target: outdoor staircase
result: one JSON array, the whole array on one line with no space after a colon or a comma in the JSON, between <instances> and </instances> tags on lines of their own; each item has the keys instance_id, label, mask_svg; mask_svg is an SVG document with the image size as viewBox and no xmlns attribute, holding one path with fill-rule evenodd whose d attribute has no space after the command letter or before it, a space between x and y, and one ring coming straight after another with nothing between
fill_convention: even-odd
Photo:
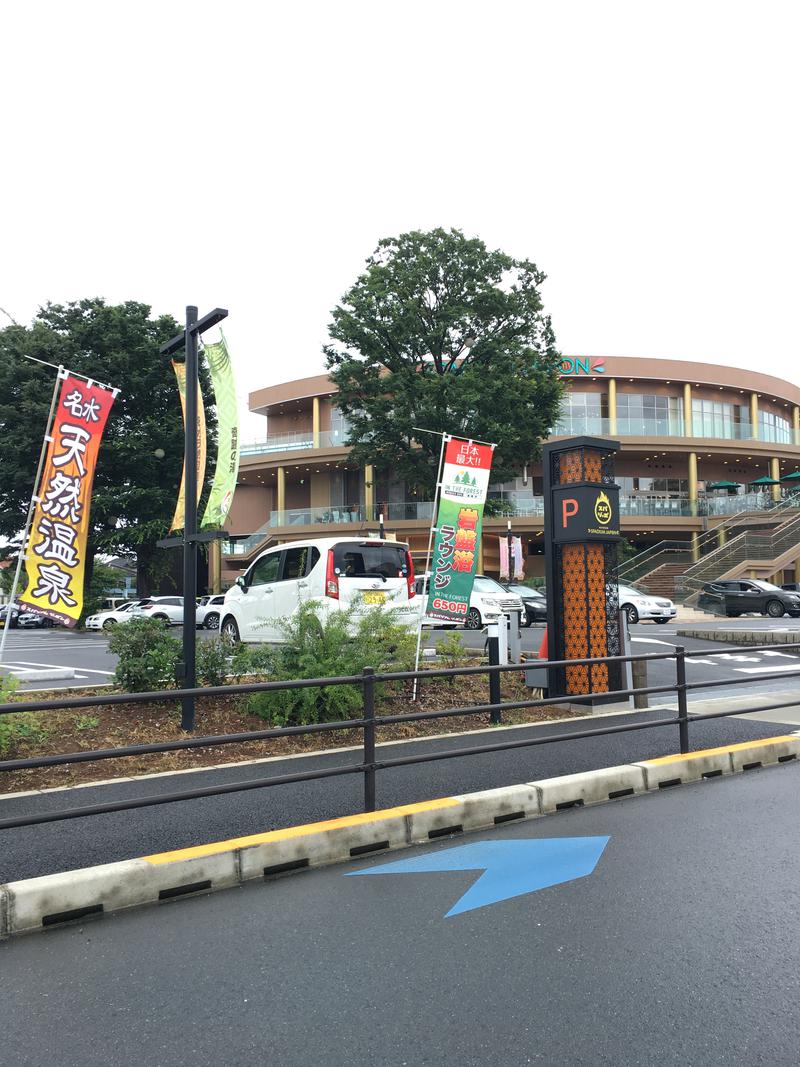
<instances>
[{"instance_id":1,"label":"outdoor staircase","mask_svg":"<svg viewBox=\"0 0 800 1067\"><path fill-rule=\"evenodd\" d=\"M794 513L772 531L761 533L746 530L687 568L680 580L683 590L685 603L690 606L696 603L703 585L718 580L751 577L766 579L788 567L795 566L800 558L800 514Z\"/></svg>"},{"instance_id":2,"label":"outdoor staircase","mask_svg":"<svg viewBox=\"0 0 800 1067\"><path fill-rule=\"evenodd\" d=\"M747 535L756 540L750 542L754 552L766 552L765 541L782 530L795 519L800 518L800 494L794 493L773 507L756 510L750 507L734 513L720 523L699 534L695 548L701 559L693 558L692 546L689 541L665 540L644 550L621 565L617 575L621 582L638 586L677 601L698 591L702 584L724 576L717 566L729 558L736 562L736 552L731 553L728 546L735 545L743 549L745 542L741 540ZM705 575L697 586L694 582L684 583L682 575ZM721 529L728 538L726 545L719 547L719 533ZM764 533L755 533L754 528L762 528L768 524L774 528ZM707 559L710 565L695 572ZM759 575L766 568L756 566ZM775 566L768 574L774 573L781 567ZM746 567L738 572L745 573Z\"/></svg>"},{"instance_id":3,"label":"outdoor staircase","mask_svg":"<svg viewBox=\"0 0 800 1067\"><path fill-rule=\"evenodd\" d=\"M675 562L671 563L662 563L639 580L637 584L642 589L651 595L665 597L675 601L676 595L676 578L682 576L686 568L686 564L682 562Z\"/></svg>"}]
</instances>

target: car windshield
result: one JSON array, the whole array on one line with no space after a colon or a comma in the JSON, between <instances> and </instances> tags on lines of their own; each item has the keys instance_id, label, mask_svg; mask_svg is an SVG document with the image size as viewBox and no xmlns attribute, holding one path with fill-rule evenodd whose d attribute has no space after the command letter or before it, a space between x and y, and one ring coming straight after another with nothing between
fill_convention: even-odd
<instances>
[{"instance_id":1,"label":"car windshield","mask_svg":"<svg viewBox=\"0 0 800 1067\"><path fill-rule=\"evenodd\" d=\"M499 583L490 578L484 577L476 577L474 583L474 589L479 592L490 593L505 593L506 591Z\"/></svg>"},{"instance_id":2,"label":"car windshield","mask_svg":"<svg viewBox=\"0 0 800 1067\"><path fill-rule=\"evenodd\" d=\"M619 594L621 595L639 597L648 597L648 594L632 586L628 586L620 584L619 587Z\"/></svg>"}]
</instances>

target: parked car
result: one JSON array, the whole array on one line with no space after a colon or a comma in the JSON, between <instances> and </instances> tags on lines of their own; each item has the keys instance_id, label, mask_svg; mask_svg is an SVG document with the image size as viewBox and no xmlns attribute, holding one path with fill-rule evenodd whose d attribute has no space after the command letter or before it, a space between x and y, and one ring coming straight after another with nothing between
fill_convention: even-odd
<instances>
[{"instance_id":1,"label":"parked car","mask_svg":"<svg viewBox=\"0 0 800 1067\"><path fill-rule=\"evenodd\" d=\"M522 626L529 626L536 622L546 622L547 616L547 608L546 599L539 590L515 582L513 583L502 583L504 589L513 594L519 596L523 603L525 610L525 616L522 620Z\"/></svg>"},{"instance_id":2,"label":"parked car","mask_svg":"<svg viewBox=\"0 0 800 1067\"><path fill-rule=\"evenodd\" d=\"M196 613L196 621L198 627L204 627L210 630L219 630L222 607L225 601L225 594L220 594L201 598L203 602L198 607Z\"/></svg>"},{"instance_id":3,"label":"parked car","mask_svg":"<svg viewBox=\"0 0 800 1067\"><path fill-rule=\"evenodd\" d=\"M416 595L413 566L408 544L377 539L327 537L277 546L260 554L248 570L225 595L222 611L221 633L231 641L279 643L282 639L281 620L294 614L303 602L315 599L323 612L346 610L360 601L366 606L378 606L393 613L397 622L413 628L418 624L417 604L410 603Z\"/></svg>"},{"instance_id":4,"label":"parked car","mask_svg":"<svg viewBox=\"0 0 800 1067\"><path fill-rule=\"evenodd\" d=\"M159 619L170 625L178 625L183 623L183 596L155 596L145 598L136 602L131 610L132 617L147 617Z\"/></svg>"},{"instance_id":5,"label":"parked car","mask_svg":"<svg viewBox=\"0 0 800 1067\"><path fill-rule=\"evenodd\" d=\"M466 629L477 630L490 623L494 623L513 610L519 611L521 619L524 622L526 612L521 597L511 593L498 582L491 578L481 575L475 575L468 611L463 623ZM425 614L422 625L438 628L463 625L456 622L444 622ZM429 575L424 576L424 595L427 596ZM424 609L424 601L419 608ZM422 591L418 582L418 591Z\"/></svg>"},{"instance_id":6,"label":"parked car","mask_svg":"<svg viewBox=\"0 0 800 1067\"><path fill-rule=\"evenodd\" d=\"M54 626L53 620L34 612L22 612L18 618L18 626L25 629L36 628L50 628Z\"/></svg>"},{"instance_id":7,"label":"parked car","mask_svg":"<svg viewBox=\"0 0 800 1067\"><path fill-rule=\"evenodd\" d=\"M677 611L675 604L669 599L651 595L632 586L618 584L620 609L624 611L630 624L650 619L659 624L663 624L675 618Z\"/></svg>"},{"instance_id":8,"label":"parked car","mask_svg":"<svg viewBox=\"0 0 800 1067\"><path fill-rule=\"evenodd\" d=\"M13 629L18 626L19 618L21 611L16 603L10 613L9 629ZM4 605L0 610L0 628L2 628L6 625L6 621L9 614L9 605Z\"/></svg>"},{"instance_id":9,"label":"parked car","mask_svg":"<svg viewBox=\"0 0 800 1067\"><path fill-rule=\"evenodd\" d=\"M787 613L793 617L800 617L800 594L785 590L774 584L758 579L739 579L737 580L720 580L703 586L698 601L699 608L734 617L747 613L756 613L775 618L783 617Z\"/></svg>"},{"instance_id":10,"label":"parked car","mask_svg":"<svg viewBox=\"0 0 800 1067\"><path fill-rule=\"evenodd\" d=\"M99 612L88 617L85 622L86 629L93 630L110 630L120 623L128 622L133 616L133 610L138 601L128 601L119 607Z\"/></svg>"}]
</instances>

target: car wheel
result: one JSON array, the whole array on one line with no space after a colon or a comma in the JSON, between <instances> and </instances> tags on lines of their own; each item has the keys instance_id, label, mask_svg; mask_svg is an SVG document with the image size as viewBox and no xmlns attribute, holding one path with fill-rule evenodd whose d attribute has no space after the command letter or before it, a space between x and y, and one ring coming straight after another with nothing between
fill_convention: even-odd
<instances>
[{"instance_id":1,"label":"car wheel","mask_svg":"<svg viewBox=\"0 0 800 1067\"><path fill-rule=\"evenodd\" d=\"M770 600L766 606L766 614L772 618L781 618L785 613L785 609L783 604L776 600Z\"/></svg>"},{"instance_id":2,"label":"car wheel","mask_svg":"<svg viewBox=\"0 0 800 1067\"><path fill-rule=\"evenodd\" d=\"M733 611L730 611L726 612L727 617L732 618L738 618L742 615L741 614L740 612Z\"/></svg>"},{"instance_id":3,"label":"car wheel","mask_svg":"<svg viewBox=\"0 0 800 1067\"><path fill-rule=\"evenodd\" d=\"M658 618L654 621L658 624L666 624L669 620L665 618Z\"/></svg>"},{"instance_id":4,"label":"car wheel","mask_svg":"<svg viewBox=\"0 0 800 1067\"><path fill-rule=\"evenodd\" d=\"M235 619L231 616L227 616L223 622L221 631L223 639L231 644L235 644L239 643L240 639L239 629Z\"/></svg>"},{"instance_id":5,"label":"car wheel","mask_svg":"<svg viewBox=\"0 0 800 1067\"><path fill-rule=\"evenodd\" d=\"M153 614L152 618L164 623L168 626L170 621L168 616L164 614Z\"/></svg>"},{"instance_id":6,"label":"car wheel","mask_svg":"<svg viewBox=\"0 0 800 1067\"><path fill-rule=\"evenodd\" d=\"M205 621L205 627L210 630L218 630L219 628L220 616L218 612L212 612L207 614Z\"/></svg>"},{"instance_id":7,"label":"car wheel","mask_svg":"<svg viewBox=\"0 0 800 1067\"><path fill-rule=\"evenodd\" d=\"M107 619L103 624L103 630L111 630L117 625L115 620L111 619Z\"/></svg>"},{"instance_id":8,"label":"car wheel","mask_svg":"<svg viewBox=\"0 0 800 1067\"><path fill-rule=\"evenodd\" d=\"M639 614L637 610L633 605L628 604L623 606L622 610L625 612L627 620L629 624L635 624L639 622Z\"/></svg>"},{"instance_id":9,"label":"car wheel","mask_svg":"<svg viewBox=\"0 0 800 1067\"><path fill-rule=\"evenodd\" d=\"M465 624L466 629L473 630L477 630L482 628L482 621L480 613L477 608L470 608L467 614Z\"/></svg>"}]
</instances>

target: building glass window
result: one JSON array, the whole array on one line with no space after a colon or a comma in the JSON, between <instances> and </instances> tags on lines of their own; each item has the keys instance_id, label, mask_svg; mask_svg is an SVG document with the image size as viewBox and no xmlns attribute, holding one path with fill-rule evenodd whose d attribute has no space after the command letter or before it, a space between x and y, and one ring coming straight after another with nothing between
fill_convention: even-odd
<instances>
[{"instance_id":1,"label":"building glass window","mask_svg":"<svg viewBox=\"0 0 800 1067\"><path fill-rule=\"evenodd\" d=\"M618 476L616 481L624 495L639 492L681 494L688 494L688 479Z\"/></svg>"},{"instance_id":2,"label":"building glass window","mask_svg":"<svg viewBox=\"0 0 800 1067\"><path fill-rule=\"evenodd\" d=\"M692 427L694 436L701 437L732 439L746 439L753 436L749 420L749 407L729 402L694 398L692 402Z\"/></svg>"},{"instance_id":3,"label":"building glass window","mask_svg":"<svg viewBox=\"0 0 800 1067\"><path fill-rule=\"evenodd\" d=\"M564 397L558 421L553 431L556 434L582 433L597 434L607 432L608 407L608 398L606 393L577 391L571 389Z\"/></svg>"},{"instance_id":4,"label":"building glass window","mask_svg":"<svg viewBox=\"0 0 800 1067\"><path fill-rule=\"evenodd\" d=\"M681 398L649 394L620 393L617 397L617 420L618 432L622 435L683 436L683 412Z\"/></svg>"},{"instance_id":5,"label":"building glass window","mask_svg":"<svg viewBox=\"0 0 800 1067\"><path fill-rule=\"evenodd\" d=\"M341 444L345 444L350 430L350 423L346 416L334 405L331 406L331 422L330 437L332 445Z\"/></svg>"},{"instance_id":6,"label":"building glass window","mask_svg":"<svg viewBox=\"0 0 800 1067\"><path fill-rule=\"evenodd\" d=\"M759 410L759 440L780 443L792 443L791 423L787 419L768 411Z\"/></svg>"}]
</instances>

